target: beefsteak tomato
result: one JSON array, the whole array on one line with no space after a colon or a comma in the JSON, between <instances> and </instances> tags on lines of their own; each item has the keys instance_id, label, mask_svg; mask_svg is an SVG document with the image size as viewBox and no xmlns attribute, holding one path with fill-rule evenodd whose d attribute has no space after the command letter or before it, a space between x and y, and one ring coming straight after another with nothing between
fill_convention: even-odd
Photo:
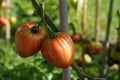
<instances>
[{"instance_id":1,"label":"beefsteak tomato","mask_svg":"<svg viewBox=\"0 0 120 80\"><path fill-rule=\"evenodd\" d=\"M64 32L59 32L55 35L57 35L55 38L51 39L49 37L45 38L42 44L41 45L41 51L43 56L48 63L57 67L64 68L66 68L72 64L73 56L74 58L74 44L70 36Z\"/></svg>"},{"instance_id":2,"label":"beefsteak tomato","mask_svg":"<svg viewBox=\"0 0 120 80\"><path fill-rule=\"evenodd\" d=\"M27 57L31 56L39 51L41 42L44 38L45 36L45 32L43 28L42 27L38 27L38 24L34 22L27 22L25 23L19 27L18 28L16 31L15 36L15 43L18 54L22 57Z\"/></svg>"}]
</instances>

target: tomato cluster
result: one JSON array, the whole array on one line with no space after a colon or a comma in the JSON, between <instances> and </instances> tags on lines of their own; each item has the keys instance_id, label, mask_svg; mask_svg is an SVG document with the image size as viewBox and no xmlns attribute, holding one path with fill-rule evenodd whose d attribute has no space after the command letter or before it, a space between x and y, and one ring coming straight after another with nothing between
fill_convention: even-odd
<instances>
[{"instance_id":1,"label":"tomato cluster","mask_svg":"<svg viewBox=\"0 0 120 80\"><path fill-rule=\"evenodd\" d=\"M26 58L24 57L28 57L31 56L35 54L39 51L41 50L41 52L43 56L48 63L57 67L64 68L66 68L72 64L72 62L74 55L74 45L72 40L70 36L64 32L60 32L54 33L57 35L53 38L50 38L50 37L46 35L44 28L43 28L36 23L34 22L27 22L23 24L16 30L15 37L15 43L17 51L20 56Z\"/></svg>"}]
</instances>

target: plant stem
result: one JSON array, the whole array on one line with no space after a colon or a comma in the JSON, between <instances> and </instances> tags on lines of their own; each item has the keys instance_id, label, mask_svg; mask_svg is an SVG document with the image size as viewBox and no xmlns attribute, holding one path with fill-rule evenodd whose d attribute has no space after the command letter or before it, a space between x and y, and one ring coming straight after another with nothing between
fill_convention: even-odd
<instances>
[{"instance_id":1,"label":"plant stem","mask_svg":"<svg viewBox=\"0 0 120 80\"><path fill-rule=\"evenodd\" d=\"M50 30L48 26L45 22L44 20L43 23L45 26L46 32L47 30L48 35L50 38L51 39L55 38L56 36L57 38L57 34L56 34L52 31Z\"/></svg>"},{"instance_id":2,"label":"plant stem","mask_svg":"<svg viewBox=\"0 0 120 80\"><path fill-rule=\"evenodd\" d=\"M54 32L58 32L59 31L55 25L52 21L53 20L49 20L51 19L44 13L45 22L49 25ZM40 5L39 7L38 5L36 1L37 0L31 0L31 1L33 5L36 10L37 14L41 17L42 17L42 6Z\"/></svg>"},{"instance_id":3,"label":"plant stem","mask_svg":"<svg viewBox=\"0 0 120 80\"><path fill-rule=\"evenodd\" d=\"M76 33L76 29L75 28L74 23L72 23L70 24L72 29L74 35Z\"/></svg>"},{"instance_id":4,"label":"plant stem","mask_svg":"<svg viewBox=\"0 0 120 80\"><path fill-rule=\"evenodd\" d=\"M42 16L40 23L41 24L42 22L45 26L46 32L47 30L48 35L51 39L55 38L57 36L52 30L51 32L51 28L50 30L47 24L46 24L45 20L44 16L45 18L44 14L45 16L44 11L45 13L44 8L44 3L41 3L40 6L42 7L41 12L42 10L42 14L41 18Z\"/></svg>"},{"instance_id":5,"label":"plant stem","mask_svg":"<svg viewBox=\"0 0 120 80\"><path fill-rule=\"evenodd\" d=\"M90 76L86 74L85 73L81 67L78 67L78 66L74 61L71 66L72 66L72 67L77 73L80 79L82 79L82 80L86 77L90 79L94 80L94 77Z\"/></svg>"},{"instance_id":6,"label":"plant stem","mask_svg":"<svg viewBox=\"0 0 120 80\"><path fill-rule=\"evenodd\" d=\"M103 59L102 71L100 77L105 77L107 72L107 63L108 57L109 43L109 39L110 29L110 25L112 17L110 16L112 16L112 12L113 0L110 0L109 9L109 13L108 11L109 15L108 13L108 18L107 22L108 20L107 24L106 33L104 46L105 46L104 50Z\"/></svg>"}]
</instances>

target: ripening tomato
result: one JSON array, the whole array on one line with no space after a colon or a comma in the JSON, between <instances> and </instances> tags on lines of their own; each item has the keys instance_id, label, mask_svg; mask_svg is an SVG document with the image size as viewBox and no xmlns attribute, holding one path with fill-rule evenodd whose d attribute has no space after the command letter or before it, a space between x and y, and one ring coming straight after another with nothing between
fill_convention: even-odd
<instances>
[{"instance_id":1,"label":"ripening tomato","mask_svg":"<svg viewBox=\"0 0 120 80\"><path fill-rule=\"evenodd\" d=\"M99 42L91 42L91 44L89 46L89 52L94 54L98 54L102 53L103 47L102 49L102 44Z\"/></svg>"},{"instance_id":2,"label":"ripening tomato","mask_svg":"<svg viewBox=\"0 0 120 80\"><path fill-rule=\"evenodd\" d=\"M74 33L76 34L72 34L71 37L74 43L76 43L80 42L80 34L78 33Z\"/></svg>"},{"instance_id":3,"label":"ripening tomato","mask_svg":"<svg viewBox=\"0 0 120 80\"><path fill-rule=\"evenodd\" d=\"M1 17L0 20L0 26L1 26L5 27L9 25L9 20L3 17Z\"/></svg>"},{"instance_id":4,"label":"ripening tomato","mask_svg":"<svg viewBox=\"0 0 120 80\"><path fill-rule=\"evenodd\" d=\"M45 36L45 32L43 28L42 27L38 27L38 24L34 22L27 22L25 23L19 27L18 28L16 31L15 36L15 43L18 54L22 57L27 57L31 56L37 52L39 51L41 42L44 38Z\"/></svg>"},{"instance_id":5,"label":"ripening tomato","mask_svg":"<svg viewBox=\"0 0 120 80\"><path fill-rule=\"evenodd\" d=\"M56 37L52 39L48 38L50 37L45 38L45 39L41 45L41 51L43 56L48 63L57 67L64 68L66 68L72 64L72 62L74 55L74 44L72 40L69 35L64 32L58 32Z\"/></svg>"}]
</instances>

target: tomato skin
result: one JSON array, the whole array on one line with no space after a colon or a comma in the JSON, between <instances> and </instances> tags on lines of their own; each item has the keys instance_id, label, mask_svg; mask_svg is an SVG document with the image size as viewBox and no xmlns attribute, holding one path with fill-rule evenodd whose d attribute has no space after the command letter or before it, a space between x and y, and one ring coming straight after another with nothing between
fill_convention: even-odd
<instances>
[{"instance_id":1,"label":"tomato skin","mask_svg":"<svg viewBox=\"0 0 120 80\"><path fill-rule=\"evenodd\" d=\"M71 37L74 43L76 43L80 42L80 34L78 33L74 33L76 34L72 34Z\"/></svg>"},{"instance_id":2,"label":"tomato skin","mask_svg":"<svg viewBox=\"0 0 120 80\"><path fill-rule=\"evenodd\" d=\"M31 31L31 30L33 26L37 26L39 24L32 22L27 22L25 23L19 27L18 28L16 31L15 36L15 44L17 51L20 56L25 58L26 57L32 56L34 54L39 51L41 42L44 38L45 36L45 32L43 28L41 27L39 28L39 32L37 33L36 34Z\"/></svg>"},{"instance_id":3,"label":"tomato skin","mask_svg":"<svg viewBox=\"0 0 120 80\"><path fill-rule=\"evenodd\" d=\"M3 17L1 17L0 20L0 26L1 26L5 27L9 25L9 20Z\"/></svg>"},{"instance_id":4,"label":"tomato skin","mask_svg":"<svg viewBox=\"0 0 120 80\"><path fill-rule=\"evenodd\" d=\"M72 64L73 56L74 58L74 44L72 40L69 35L63 32L58 32L57 35L57 37L56 37L52 39L51 39L48 37L45 39L41 45L41 51L43 56L48 63L57 67L62 68L66 68Z\"/></svg>"}]
</instances>

